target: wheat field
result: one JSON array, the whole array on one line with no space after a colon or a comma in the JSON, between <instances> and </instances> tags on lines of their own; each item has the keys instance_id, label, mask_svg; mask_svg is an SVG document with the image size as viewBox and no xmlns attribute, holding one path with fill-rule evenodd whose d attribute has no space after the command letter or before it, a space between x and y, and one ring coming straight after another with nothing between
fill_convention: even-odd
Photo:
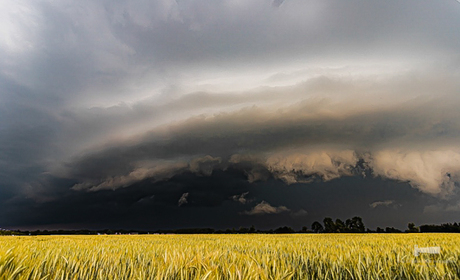
<instances>
[{"instance_id":1,"label":"wheat field","mask_svg":"<svg viewBox=\"0 0 460 280\"><path fill-rule=\"evenodd\" d=\"M277 235L251 234L233 235L172 235L78 236L0 236L0 279L460 279L460 234L299 234ZM414 245L423 246L441 246L441 254L414 256Z\"/></svg>"}]
</instances>

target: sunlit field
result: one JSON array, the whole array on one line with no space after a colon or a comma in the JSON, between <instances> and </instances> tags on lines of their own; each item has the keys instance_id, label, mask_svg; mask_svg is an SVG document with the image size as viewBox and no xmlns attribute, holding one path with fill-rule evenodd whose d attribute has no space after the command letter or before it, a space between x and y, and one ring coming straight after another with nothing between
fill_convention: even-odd
<instances>
[{"instance_id":1,"label":"sunlit field","mask_svg":"<svg viewBox=\"0 0 460 280\"><path fill-rule=\"evenodd\" d=\"M301 234L279 235L243 234L239 235L145 235L123 236L8 236L0 237L0 279L460 279L460 234ZM437 246L441 247L441 254L414 256L414 244L420 247Z\"/></svg>"}]
</instances>

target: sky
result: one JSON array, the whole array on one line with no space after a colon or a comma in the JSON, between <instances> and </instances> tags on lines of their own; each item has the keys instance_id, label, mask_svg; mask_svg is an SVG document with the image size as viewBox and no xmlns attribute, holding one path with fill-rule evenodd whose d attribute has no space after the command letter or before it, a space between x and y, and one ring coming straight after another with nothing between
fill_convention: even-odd
<instances>
[{"instance_id":1,"label":"sky","mask_svg":"<svg viewBox=\"0 0 460 280\"><path fill-rule=\"evenodd\" d=\"M288 226L298 229L329 217L342 220L360 215L368 228L393 226L404 230L411 221L417 225L459 222L460 211L460 3L454 0L365 1L361 0L244 0L70 1L0 0L0 228L23 229L100 229L105 228L162 229L210 227L223 229L254 226L260 229Z\"/></svg>"}]
</instances>

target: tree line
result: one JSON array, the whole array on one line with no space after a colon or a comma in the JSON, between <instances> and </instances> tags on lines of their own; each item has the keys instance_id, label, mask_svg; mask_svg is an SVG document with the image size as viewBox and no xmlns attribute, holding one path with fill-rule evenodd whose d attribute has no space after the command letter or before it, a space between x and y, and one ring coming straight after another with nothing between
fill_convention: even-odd
<instances>
[{"instance_id":1,"label":"tree line","mask_svg":"<svg viewBox=\"0 0 460 280\"><path fill-rule=\"evenodd\" d=\"M285 226L274 229L263 230L257 229L254 226L228 229L224 230L209 228L166 229L153 231L139 230L115 229L91 230L38 230L32 231L10 230L0 229L0 235L90 235L105 234L109 235L116 234L249 234L253 233L266 234L306 233L396 233L439 232L460 233L460 223L447 223L439 225L423 225L416 227L414 223L408 223L407 229L403 231L393 227L379 228L378 226L375 231L365 227L361 217L356 216L344 221L340 219L333 220L331 217L325 217L322 223L314 221L309 229L306 225L297 231L290 227Z\"/></svg>"}]
</instances>

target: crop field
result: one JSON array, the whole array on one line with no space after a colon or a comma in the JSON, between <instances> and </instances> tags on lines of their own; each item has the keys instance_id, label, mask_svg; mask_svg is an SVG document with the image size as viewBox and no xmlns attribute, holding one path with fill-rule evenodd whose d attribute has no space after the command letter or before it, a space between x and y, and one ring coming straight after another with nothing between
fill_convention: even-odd
<instances>
[{"instance_id":1,"label":"crop field","mask_svg":"<svg viewBox=\"0 0 460 280\"><path fill-rule=\"evenodd\" d=\"M242 234L240 235L149 235L113 236L0 236L0 279L460 279L460 234L298 234L280 235ZM420 247L437 246L441 247L441 254L422 254L418 257L414 257L414 244Z\"/></svg>"}]
</instances>

